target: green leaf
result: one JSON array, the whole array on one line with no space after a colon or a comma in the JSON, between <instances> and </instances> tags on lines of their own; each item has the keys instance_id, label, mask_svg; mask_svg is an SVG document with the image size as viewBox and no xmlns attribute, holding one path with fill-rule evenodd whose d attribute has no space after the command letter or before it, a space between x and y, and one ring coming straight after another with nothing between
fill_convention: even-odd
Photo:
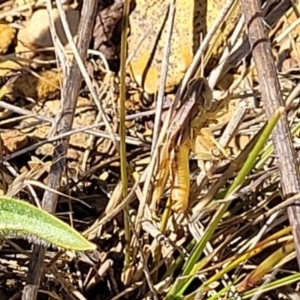
<instances>
[{"instance_id":1,"label":"green leaf","mask_svg":"<svg viewBox=\"0 0 300 300\"><path fill-rule=\"evenodd\" d=\"M95 250L97 246L87 240L78 232L70 226L53 215L26 202L2 196L0 199L0 236L7 238L23 238L28 240L31 242L44 245L53 245L65 249L77 251Z\"/></svg>"}]
</instances>

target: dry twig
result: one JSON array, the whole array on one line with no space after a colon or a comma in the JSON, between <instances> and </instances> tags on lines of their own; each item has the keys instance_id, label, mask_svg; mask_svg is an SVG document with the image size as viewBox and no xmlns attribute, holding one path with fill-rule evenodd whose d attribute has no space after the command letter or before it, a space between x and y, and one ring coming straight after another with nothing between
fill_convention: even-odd
<instances>
[{"instance_id":1,"label":"dry twig","mask_svg":"<svg viewBox=\"0 0 300 300\"><path fill-rule=\"evenodd\" d=\"M242 7L248 31L248 37L257 70L261 91L262 97L265 107L267 117L270 118L278 108L284 106L275 64L272 54L272 48L266 30L263 19L261 10L258 1L242 0ZM278 122L272 134L272 138L282 184L283 200L300 192L300 175L298 169L296 155L293 146L292 139L286 115L284 113L282 117ZM295 200L295 205L287 207L289 220L295 241L295 245L298 263L300 267L300 250L299 246L300 240L300 200Z\"/></svg>"},{"instance_id":2,"label":"dry twig","mask_svg":"<svg viewBox=\"0 0 300 300\"><path fill-rule=\"evenodd\" d=\"M79 91L82 80L82 76L77 62L74 60L65 77L62 94L62 99L64 99L63 113L58 125L58 132L63 133L69 131L72 127L73 120ZM92 33L93 25L97 7L97 1L85 1L82 8L81 19L80 25L78 30L79 36L78 35L77 49L82 60L85 60L86 55ZM39 246L35 246L30 261L27 280L27 284L24 289L22 299L25 300L32 300L36 298L40 280L42 268L41 266L46 252L46 248ZM60 188L60 183L63 172L65 168L65 159L68 147L69 137L59 140L53 158L53 163L50 170L48 182L49 187L56 190ZM56 208L57 199L58 195L49 191L45 191L42 205L47 211L54 212Z\"/></svg>"}]
</instances>

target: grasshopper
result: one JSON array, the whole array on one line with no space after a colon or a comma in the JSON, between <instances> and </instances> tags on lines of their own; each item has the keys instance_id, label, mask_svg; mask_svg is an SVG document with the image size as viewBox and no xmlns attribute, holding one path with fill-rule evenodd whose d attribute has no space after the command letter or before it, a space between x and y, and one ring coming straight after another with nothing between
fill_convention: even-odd
<instances>
[{"instance_id":1,"label":"grasshopper","mask_svg":"<svg viewBox=\"0 0 300 300\"><path fill-rule=\"evenodd\" d=\"M185 101L175 113L172 119L170 127L166 135L165 141L162 147L159 164L159 170L153 195L151 207L155 209L164 190L164 188L169 177L171 184L170 193L171 207L174 212L181 212L186 210L188 205L190 185L189 170L189 153L192 148L196 153L198 149L206 150L214 147L207 137L207 132L203 134L202 130L209 117L207 115L215 116L215 113L210 111L212 107L212 93L205 79L201 78L197 78L190 81L183 99ZM202 154L202 160L211 160L212 154L207 151ZM196 148L192 145L194 138L196 134Z\"/></svg>"}]
</instances>

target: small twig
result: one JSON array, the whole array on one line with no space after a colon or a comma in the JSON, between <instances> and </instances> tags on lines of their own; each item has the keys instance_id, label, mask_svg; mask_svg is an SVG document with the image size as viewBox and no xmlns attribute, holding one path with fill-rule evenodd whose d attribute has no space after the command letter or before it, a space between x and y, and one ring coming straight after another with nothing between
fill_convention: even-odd
<instances>
[{"instance_id":1,"label":"small twig","mask_svg":"<svg viewBox=\"0 0 300 300\"><path fill-rule=\"evenodd\" d=\"M263 100L267 117L270 118L278 108L283 106L283 101L282 97L274 59L272 55L272 50L270 42L267 35L262 15L261 9L257 1L243 0L242 7L248 29L248 38L251 46L253 58L256 66ZM273 132L272 137L273 144L278 163L279 172L281 177L283 197L285 199L300 192L300 176L295 152L293 145L292 138L285 112L278 122ZM298 199L293 206L289 206L287 210L289 219L294 237L298 263L300 268L300 249L299 245L300 241L300 200Z\"/></svg>"},{"instance_id":2,"label":"small twig","mask_svg":"<svg viewBox=\"0 0 300 300\"><path fill-rule=\"evenodd\" d=\"M114 133L108 120L105 112L98 97L94 88L93 87L92 82L88 74L83 62L85 59L87 52L88 48L82 57L79 48L78 51L73 41L73 38L71 33L68 27L68 22L62 4L60 0L56 0L57 6L60 14L62 25L63 23L65 33L68 40L70 46L73 52L74 57L78 65L79 70L84 79L87 86L96 105L99 111L101 112L102 118L105 124L106 128L111 136L111 137L117 148L119 148L119 143L115 140L114 135Z\"/></svg>"},{"instance_id":3,"label":"small twig","mask_svg":"<svg viewBox=\"0 0 300 300\"><path fill-rule=\"evenodd\" d=\"M78 63L74 60L70 68L66 70L67 72L64 77L62 97L64 100L63 114L58 125L58 129L61 134L71 129L77 102L78 94L82 80L80 69ZM83 2L83 4L80 25L78 29L78 39L77 46L79 54L81 60L85 60L85 58L92 34L92 30L97 7L97 1L93 0ZM35 300L37 296L41 275L43 262L46 251L45 247L35 245L34 248L29 265L27 284L24 288L22 298L22 300ZM69 137L60 140L55 150L53 160L54 162L50 169L48 181L48 186L52 189L58 190L60 187L60 183L63 172L65 168L65 159L68 148ZM46 190L43 197L42 208L50 212L55 212L58 195Z\"/></svg>"},{"instance_id":4,"label":"small twig","mask_svg":"<svg viewBox=\"0 0 300 300\"><path fill-rule=\"evenodd\" d=\"M163 58L163 62L161 70L160 83L157 98L157 112L155 116L155 120L153 133L152 146L152 151L154 150L158 138L159 132L161 125L161 117L163 104L163 100L168 69L171 40L173 30L173 26L175 15L176 8L175 1L176 0L171 0L171 2L169 5L169 13L167 27L167 39L166 44L164 50Z\"/></svg>"}]
</instances>

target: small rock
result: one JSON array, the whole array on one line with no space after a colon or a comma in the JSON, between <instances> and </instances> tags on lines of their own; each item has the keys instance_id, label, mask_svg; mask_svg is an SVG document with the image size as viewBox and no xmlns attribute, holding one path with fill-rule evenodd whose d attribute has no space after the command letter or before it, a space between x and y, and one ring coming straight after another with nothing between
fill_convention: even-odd
<instances>
[{"instance_id":1,"label":"small rock","mask_svg":"<svg viewBox=\"0 0 300 300\"><path fill-rule=\"evenodd\" d=\"M48 47L53 47L53 43L50 30L49 23L49 15L46 9L40 9L34 12L28 24L25 28L20 30L18 34L18 52L23 52L27 49L33 52L27 54L23 53L21 55L22 57L31 58L35 56L35 53L38 49ZM77 30L79 22L79 12L68 7L66 7L65 10L66 15L69 25L71 33L73 37L77 34ZM52 9L51 16L53 17L57 35L64 46L68 46L68 41L65 34L60 18L59 13L57 9Z\"/></svg>"}]
</instances>

